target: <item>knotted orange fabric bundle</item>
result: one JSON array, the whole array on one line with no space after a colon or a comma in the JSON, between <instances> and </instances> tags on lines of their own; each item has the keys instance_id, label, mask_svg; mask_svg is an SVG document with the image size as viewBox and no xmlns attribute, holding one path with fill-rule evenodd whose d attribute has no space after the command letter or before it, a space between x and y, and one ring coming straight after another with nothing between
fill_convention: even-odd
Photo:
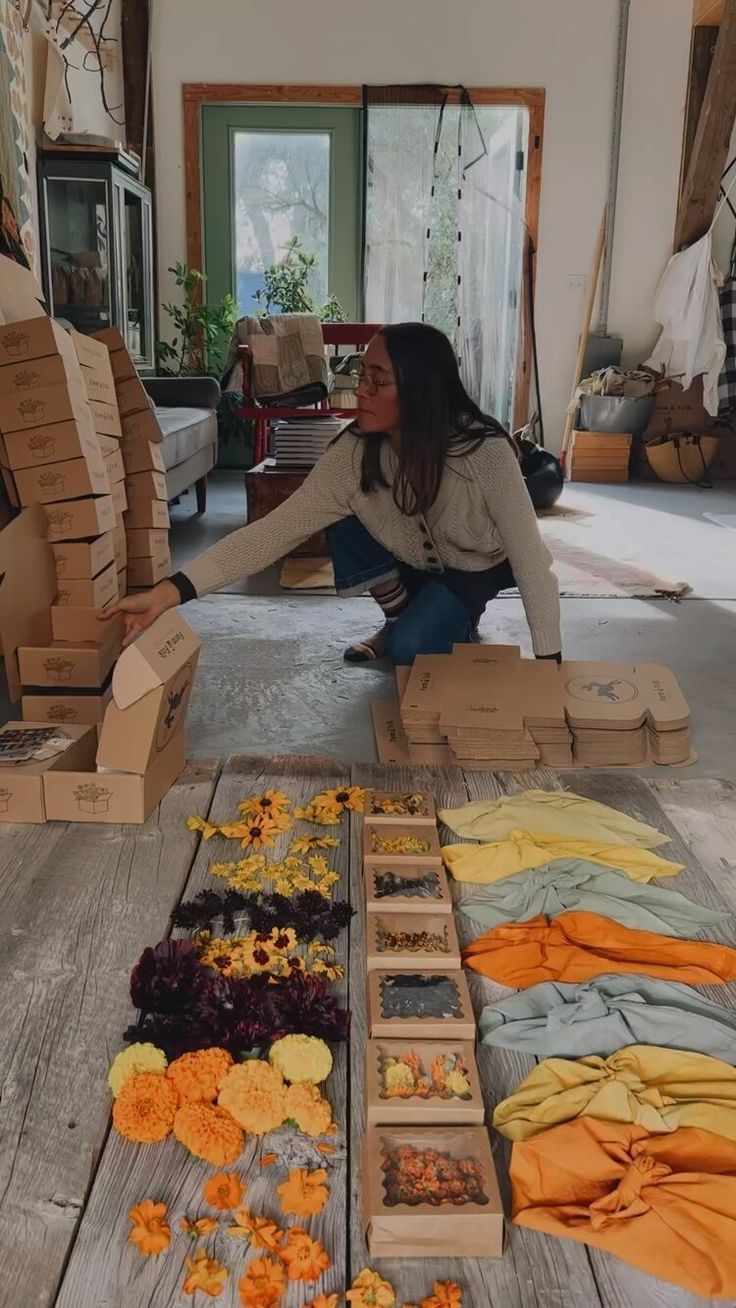
<instances>
[{"instance_id":1,"label":"knotted orange fabric bundle","mask_svg":"<svg viewBox=\"0 0 736 1308\"><path fill-rule=\"evenodd\" d=\"M581 1242L611 1253L646 1272L707 1298L732 1298L736 1292L736 1143L697 1128L682 1128L670 1134L651 1136L644 1128L583 1118L513 1146L510 1168L513 1220L519 1225Z\"/></svg>"},{"instance_id":2,"label":"knotted orange fabric bundle","mask_svg":"<svg viewBox=\"0 0 736 1308\"><path fill-rule=\"evenodd\" d=\"M525 922L499 925L484 933L462 952L464 966L511 987L524 988L545 981L581 982L601 973L633 972L691 984L720 984L736 979L736 950L716 943L676 939L651 932L629 928L600 915L581 911L563 913L552 920L540 914Z\"/></svg>"}]
</instances>

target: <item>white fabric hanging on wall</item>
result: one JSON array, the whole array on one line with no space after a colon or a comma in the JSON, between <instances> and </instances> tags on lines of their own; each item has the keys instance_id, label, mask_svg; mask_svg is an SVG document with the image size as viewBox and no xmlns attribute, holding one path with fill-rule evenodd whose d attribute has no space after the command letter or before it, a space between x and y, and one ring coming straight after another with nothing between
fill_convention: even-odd
<instances>
[{"instance_id":1,"label":"white fabric hanging on wall","mask_svg":"<svg viewBox=\"0 0 736 1308\"><path fill-rule=\"evenodd\" d=\"M716 416L719 408L718 382L726 354L721 324L718 291L724 281L712 257L712 228L691 246L670 258L655 295L654 316L664 329L646 365L658 371L664 367L666 375L675 378L687 389L697 375L703 376L703 400L707 413Z\"/></svg>"}]
</instances>

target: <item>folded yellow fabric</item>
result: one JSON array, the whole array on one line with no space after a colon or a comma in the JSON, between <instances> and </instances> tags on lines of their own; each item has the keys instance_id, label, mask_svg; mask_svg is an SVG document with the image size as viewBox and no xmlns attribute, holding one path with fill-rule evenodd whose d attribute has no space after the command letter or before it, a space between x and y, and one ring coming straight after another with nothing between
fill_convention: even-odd
<instances>
[{"instance_id":1,"label":"folded yellow fabric","mask_svg":"<svg viewBox=\"0 0 736 1308\"><path fill-rule=\"evenodd\" d=\"M523 1080L512 1095L498 1104L493 1115L493 1127L512 1140L526 1140L553 1126L582 1117L592 1117L600 1120L633 1123L653 1133L672 1131L680 1127L695 1127L736 1141L736 1067L706 1055L647 1045L631 1045L606 1058L591 1056L576 1060L546 1058Z\"/></svg>"},{"instance_id":2,"label":"folded yellow fabric","mask_svg":"<svg viewBox=\"0 0 736 1308\"><path fill-rule=\"evenodd\" d=\"M736 1144L701 1130L684 1128L671 1134L651 1136L642 1127L607 1123L589 1117L553 1129L529 1141L515 1144L511 1154L512 1216L515 1224L581 1242L608 1252L651 1275L673 1283L701 1297L732 1299L736 1294ZM643 1287L637 1302L643 1305L648 1297Z\"/></svg>"},{"instance_id":3,"label":"folded yellow fabric","mask_svg":"<svg viewBox=\"0 0 736 1308\"><path fill-rule=\"evenodd\" d=\"M584 839L612 845L627 844L652 849L668 843L669 838L658 830L604 804L564 791L545 791L533 789L491 800L478 800L454 809L440 810L439 817L454 833L467 840L492 841L505 840L513 830L522 830L560 838Z\"/></svg>"},{"instance_id":4,"label":"folded yellow fabric","mask_svg":"<svg viewBox=\"0 0 736 1308\"><path fill-rule=\"evenodd\" d=\"M515 829L505 840L483 844L456 844L443 847L442 852L446 866L455 880L479 884L491 884L503 878L544 865L558 859L574 858L583 859L625 872L632 879L642 882L679 873L685 866L664 859L652 851L625 844L618 845L578 839L549 837Z\"/></svg>"}]
</instances>

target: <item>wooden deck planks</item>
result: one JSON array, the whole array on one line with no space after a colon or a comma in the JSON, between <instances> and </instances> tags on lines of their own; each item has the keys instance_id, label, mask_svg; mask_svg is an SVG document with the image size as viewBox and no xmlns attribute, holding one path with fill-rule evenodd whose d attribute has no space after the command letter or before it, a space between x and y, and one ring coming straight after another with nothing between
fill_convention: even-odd
<instances>
[{"instance_id":1,"label":"wooden deck planks","mask_svg":"<svg viewBox=\"0 0 736 1308\"><path fill-rule=\"evenodd\" d=\"M58 1299L56 1308L173 1308L190 1301L181 1293L188 1245L178 1228L180 1218L213 1215L202 1202L202 1184L216 1169L192 1158L172 1137L160 1145L136 1146L110 1133ZM334 1107L340 1134L334 1138L338 1151L330 1163L330 1199L322 1214L306 1219L283 1219L274 1187L288 1175L283 1167L261 1168L260 1155L279 1150L280 1133L248 1139L244 1153L232 1167L248 1187L244 1202L255 1214L271 1216L280 1226L302 1223L327 1249L334 1265L319 1288L343 1293L346 1262L346 1204L347 1166L344 1154L347 1101L347 1051L344 1045L335 1051L335 1064L325 1090ZM235 757L224 766L210 812L211 821L223 822L236 816L236 804L247 795L272 787L285 791L296 804L306 803L317 791L347 782L347 771L326 759L276 758L268 760ZM173 1239L168 1251L158 1258L144 1259L127 1243L129 1208L147 1197L168 1203ZM190 898L204 887L224 889L224 883L211 877L207 868L216 861L237 859L241 853L238 842L218 837L201 842L183 898ZM216 1257L230 1269L230 1281L218 1302L227 1308L238 1303L237 1282L247 1264L246 1246L226 1235L227 1221L207 1244L210 1257ZM340 849L327 851L331 866L341 872L341 883L334 888L335 897L344 897L348 863L347 823L324 831L341 837ZM280 1308L299 1308L311 1296L307 1287L293 1284L280 1302ZM273 855L285 850L295 831L282 836ZM336 942L342 947L342 962L347 963L347 932ZM347 982L335 987L346 1004ZM162 935L149 932L146 943L153 943Z\"/></svg>"},{"instance_id":2,"label":"wooden deck planks","mask_svg":"<svg viewBox=\"0 0 736 1308\"><path fill-rule=\"evenodd\" d=\"M200 760L189 767L145 827L50 824L42 826L0 826L0 1028L4 1034L0 1046L0 1287L18 1286L13 1300L27 1308L51 1304L82 1213L91 1179L108 1130L109 1102L106 1079L109 1056L129 1018L128 979L132 960L157 930L161 930L187 876L197 841L183 823L193 804L207 811L220 765Z\"/></svg>"}]
</instances>

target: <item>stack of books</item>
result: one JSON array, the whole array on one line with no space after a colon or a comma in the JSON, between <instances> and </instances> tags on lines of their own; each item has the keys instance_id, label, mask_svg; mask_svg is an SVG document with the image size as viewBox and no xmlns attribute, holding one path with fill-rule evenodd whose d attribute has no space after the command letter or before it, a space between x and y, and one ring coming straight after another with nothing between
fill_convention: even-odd
<instances>
[{"instance_id":1,"label":"stack of books","mask_svg":"<svg viewBox=\"0 0 736 1308\"><path fill-rule=\"evenodd\" d=\"M331 416L328 412L316 413L303 419L276 419L271 424L271 438L272 452L277 468L294 467L305 468L314 466L323 455L330 444L350 425L352 420Z\"/></svg>"},{"instance_id":2,"label":"stack of books","mask_svg":"<svg viewBox=\"0 0 736 1308\"><path fill-rule=\"evenodd\" d=\"M574 431L572 438L570 454L569 477L571 481L598 483L623 483L629 481L629 463L632 435L628 433L615 433Z\"/></svg>"}]
</instances>

